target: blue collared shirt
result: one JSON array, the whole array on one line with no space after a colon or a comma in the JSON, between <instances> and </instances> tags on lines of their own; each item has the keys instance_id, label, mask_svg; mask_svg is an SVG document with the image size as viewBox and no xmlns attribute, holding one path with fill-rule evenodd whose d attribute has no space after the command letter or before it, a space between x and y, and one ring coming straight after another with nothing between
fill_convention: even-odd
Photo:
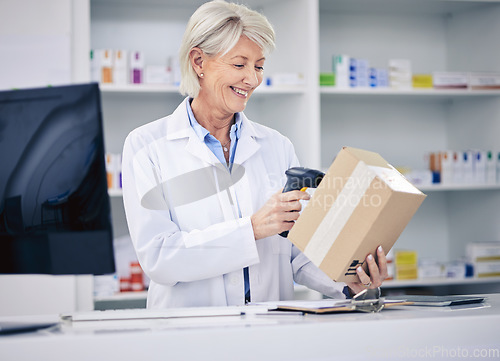
<instances>
[{"instance_id":1,"label":"blue collared shirt","mask_svg":"<svg viewBox=\"0 0 500 361\"><path fill-rule=\"evenodd\" d=\"M229 166L226 162L221 143L214 136L209 133L209 131L199 124L195 117L190 104L192 99L187 102L186 101L188 116L190 124L201 141L204 142L219 160L223 164L227 166L229 170L231 170L234 159L235 152L238 140L241 134L241 126L242 120L241 113L235 113L235 123L231 126L230 133L231 144L229 156Z\"/></svg>"}]
</instances>

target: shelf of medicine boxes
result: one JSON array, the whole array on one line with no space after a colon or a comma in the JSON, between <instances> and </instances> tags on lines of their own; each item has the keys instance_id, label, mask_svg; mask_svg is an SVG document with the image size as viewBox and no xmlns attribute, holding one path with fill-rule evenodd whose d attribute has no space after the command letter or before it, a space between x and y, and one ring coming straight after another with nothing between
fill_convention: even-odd
<instances>
[{"instance_id":1,"label":"shelf of medicine boxes","mask_svg":"<svg viewBox=\"0 0 500 361\"><path fill-rule=\"evenodd\" d=\"M179 94L179 86L163 84L127 84L123 85L109 84L100 84L99 86L102 93L154 93ZM269 86L261 85L255 90L254 95L269 94L304 94L308 90L303 86L294 86L290 85L276 86Z\"/></svg>"},{"instance_id":2,"label":"shelf of medicine boxes","mask_svg":"<svg viewBox=\"0 0 500 361\"><path fill-rule=\"evenodd\" d=\"M320 87L321 95L341 95L364 96L364 95L371 96L408 96L438 98L440 97L445 98L485 96L500 96L500 90L485 90L463 89L425 89L421 88L397 89L388 87L380 88L340 88L325 86Z\"/></svg>"},{"instance_id":3,"label":"shelf of medicine boxes","mask_svg":"<svg viewBox=\"0 0 500 361\"><path fill-rule=\"evenodd\" d=\"M340 88L324 86L319 88L322 95L351 95L355 96L364 95L396 96L439 97L449 98L458 97L483 96L500 96L500 90L481 90L459 89L404 89L382 88ZM101 84L99 86L101 91L105 93L172 93L177 94L179 90L178 86L163 84L127 84L123 85L109 84ZM277 86L269 86L261 85L255 91L254 95L265 94L304 94L308 90L303 86L293 86L289 85Z\"/></svg>"},{"instance_id":4,"label":"shelf of medicine boxes","mask_svg":"<svg viewBox=\"0 0 500 361\"><path fill-rule=\"evenodd\" d=\"M418 189L424 192L429 191L463 191L486 190L500 190L500 184L472 184L468 185L462 184L437 184L433 185L420 186L416 185Z\"/></svg>"}]
</instances>

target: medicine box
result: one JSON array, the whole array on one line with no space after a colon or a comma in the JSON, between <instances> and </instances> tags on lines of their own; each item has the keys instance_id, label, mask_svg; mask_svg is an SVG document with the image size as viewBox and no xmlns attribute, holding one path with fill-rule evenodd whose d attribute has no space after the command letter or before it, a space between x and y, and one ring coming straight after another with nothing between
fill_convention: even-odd
<instances>
[{"instance_id":1,"label":"medicine box","mask_svg":"<svg viewBox=\"0 0 500 361\"><path fill-rule=\"evenodd\" d=\"M123 85L128 83L128 55L126 50L114 50L113 75L113 84Z\"/></svg>"},{"instance_id":2,"label":"medicine box","mask_svg":"<svg viewBox=\"0 0 500 361\"><path fill-rule=\"evenodd\" d=\"M376 249L380 244L387 254L425 198L424 194L410 183L393 167L377 153L345 146L339 153L293 227L290 231L288 237L311 261L335 281L359 282L355 269L360 266L367 270L365 259L368 254L376 255Z\"/></svg>"},{"instance_id":3,"label":"medicine box","mask_svg":"<svg viewBox=\"0 0 500 361\"><path fill-rule=\"evenodd\" d=\"M389 84L388 73L387 69L383 68L370 68L369 71L369 83L370 87L375 88L388 87Z\"/></svg>"},{"instance_id":4,"label":"medicine box","mask_svg":"<svg viewBox=\"0 0 500 361\"><path fill-rule=\"evenodd\" d=\"M336 87L341 88L349 88L350 66L350 57L347 55L335 55L333 58L333 62L332 69L336 76Z\"/></svg>"},{"instance_id":5,"label":"medicine box","mask_svg":"<svg viewBox=\"0 0 500 361\"><path fill-rule=\"evenodd\" d=\"M469 78L469 84L471 89L480 90L485 90L492 89L490 90L500 89L500 73L470 73Z\"/></svg>"},{"instance_id":6,"label":"medicine box","mask_svg":"<svg viewBox=\"0 0 500 361\"><path fill-rule=\"evenodd\" d=\"M130 54L130 59L129 63L130 69L130 83L135 84L140 84L144 82L144 72L145 62L143 53L139 51L131 51Z\"/></svg>"},{"instance_id":7,"label":"medicine box","mask_svg":"<svg viewBox=\"0 0 500 361\"><path fill-rule=\"evenodd\" d=\"M433 81L432 74L413 74L412 78L412 82L413 88L433 88Z\"/></svg>"},{"instance_id":8,"label":"medicine box","mask_svg":"<svg viewBox=\"0 0 500 361\"><path fill-rule=\"evenodd\" d=\"M474 242L467 244L466 251L468 261L471 262L474 268L474 276L479 278L486 277L495 277L500 276L500 242Z\"/></svg>"},{"instance_id":9,"label":"medicine box","mask_svg":"<svg viewBox=\"0 0 500 361\"><path fill-rule=\"evenodd\" d=\"M500 275L500 261L490 261L486 262L476 262L472 265L474 265L474 276L479 278L490 277L499 277Z\"/></svg>"},{"instance_id":10,"label":"medicine box","mask_svg":"<svg viewBox=\"0 0 500 361\"><path fill-rule=\"evenodd\" d=\"M271 77L271 85L276 86L289 86L304 85L305 83L305 79L303 74L299 73L274 73Z\"/></svg>"},{"instance_id":11,"label":"medicine box","mask_svg":"<svg viewBox=\"0 0 500 361\"><path fill-rule=\"evenodd\" d=\"M407 59L389 59L389 83L392 88L403 89L410 89L412 86L412 72L411 61Z\"/></svg>"},{"instance_id":12,"label":"medicine box","mask_svg":"<svg viewBox=\"0 0 500 361\"><path fill-rule=\"evenodd\" d=\"M319 80L320 86L335 86L335 73L320 73Z\"/></svg>"},{"instance_id":13,"label":"medicine box","mask_svg":"<svg viewBox=\"0 0 500 361\"><path fill-rule=\"evenodd\" d=\"M400 280L417 279L418 277L418 255L416 251L401 250L397 250L394 252L395 256L395 267L396 279Z\"/></svg>"},{"instance_id":14,"label":"medicine box","mask_svg":"<svg viewBox=\"0 0 500 361\"><path fill-rule=\"evenodd\" d=\"M435 72L432 74L433 78L433 82L434 88L439 89L464 89L468 87L469 81L469 74L465 72Z\"/></svg>"},{"instance_id":15,"label":"medicine box","mask_svg":"<svg viewBox=\"0 0 500 361\"><path fill-rule=\"evenodd\" d=\"M113 50L109 49L102 50L96 51L97 63L99 67L98 70L99 75L99 79L101 83L113 83Z\"/></svg>"},{"instance_id":16,"label":"medicine box","mask_svg":"<svg viewBox=\"0 0 500 361\"><path fill-rule=\"evenodd\" d=\"M172 77L172 73L169 67L161 65L147 65L145 69L145 84L172 84L173 82Z\"/></svg>"},{"instance_id":17,"label":"medicine box","mask_svg":"<svg viewBox=\"0 0 500 361\"><path fill-rule=\"evenodd\" d=\"M467 244L466 249L466 253L468 261L472 262L493 261L500 261L500 242L493 242L472 242Z\"/></svg>"}]
</instances>

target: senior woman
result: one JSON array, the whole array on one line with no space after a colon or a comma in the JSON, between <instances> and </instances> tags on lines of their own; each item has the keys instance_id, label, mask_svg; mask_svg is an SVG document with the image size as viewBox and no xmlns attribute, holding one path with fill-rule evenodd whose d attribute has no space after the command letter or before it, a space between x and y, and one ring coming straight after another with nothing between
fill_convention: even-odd
<instances>
[{"instance_id":1,"label":"senior woman","mask_svg":"<svg viewBox=\"0 0 500 361\"><path fill-rule=\"evenodd\" d=\"M385 255L381 247L377 252L378 265L372 254L367 257L370 275L359 269L359 283L344 284L332 281L285 238L278 233L291 229L301 210L301 200L309 199L308 193L297 191L281 193L287 168L299 165L291 142L276 131L249 120L243 112L252 93L262 82L266 58L274 48L274 30L264 16L243 6L221 1L211 1L198 8L189 21L180 50L182 78L180 89L187 97L172 114L133 130L126 139L123 154L123 186L125 210L131 236L140 264L151 279L147 304L149 308L240 305L250 300L254 302L293 299L293 281L305 285L333 298L343 298L364 289L379 287L387 273Z\"/></svg>"}]
</instances>

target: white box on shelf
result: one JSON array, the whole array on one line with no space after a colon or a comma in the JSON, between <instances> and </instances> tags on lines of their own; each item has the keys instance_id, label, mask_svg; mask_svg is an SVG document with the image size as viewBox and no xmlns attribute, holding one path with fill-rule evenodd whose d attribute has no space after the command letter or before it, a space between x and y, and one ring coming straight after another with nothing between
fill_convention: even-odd
<instances>
[{"instance_id":1,"label":"white box on shelf","mask_svg":"<svg viewBox=\"0 0 500 361\"><path fill-rule=\"evenodd\" d=\"M464 183L464 178L463 161L463 156L462 152L455 151L454 153L453 151L453 182L456 184L460 184Z\"/></svg>"},{"instance_id":2,"label":"white box on shelf","mask_svg":"<svg viewBox=\"0 0 500 361\"><path fill-rule=\"evenodd\" d=\"M485 184L486 182L486 168L487 156L487 152L480 150L477 150L473 151L473 157L474 179L474 183L479 184Z\"/></svg>"},{"instance_id":3,"label":"white box on shelf","mask_svg":"<svg viewBox=\"0 0 500 361\"><path fill-rule=\"evenodd\" d=\"M169 67L162 65L147 65L145 71L145 84L173 84L172 77L172 73Z\"/></svg>"},{"instance_id":4,"label":"white box on shelf","mask_svg":"<svg viewBox=\"0 0 500 361\"><path fill-rule=\"evenodd\" d=\"M453 171L454 171L453 160L453 151L445 151L441 153L441 183L446 185L451 184L452 184L454 180L454 176Z\"/></svg>"},{"instance_id":5,"label":"white box on shelf","mask_svg":"<svg viewBox=\"0 0 500 361\"><path fill-rule=\"evenodd\" d=\"M389 59L389 83L392 88L401 89L410 89L412 86L412 72L411 61L408 59Z\"/></svg>"},{"instance_id":6,"label":"white box on shelf","mask_svg":"<svg viewBox=\"0 0 500 361\"><path fill-rule=\"evenodd\" d=\"M491 277L499 277L500 275L500 261L483 261L479 262L475 262L473 263L474 271L474 276L478 278Z\"/></svg>"},{"instance_id":7,"label":"white box on shelf","mask_svg":"<svg viewBox=\"0 0 500 361\"><path fill-rule=\"evenodd\" d=\"M500 73L477 73L473 72L469 74L469 85L471 89L478 90L500 90Z\"/></svg>"},{"instance_id":8,"label":"white box on shelf","mask_svg":"<svg viewBox=\"0 0 500 361\"><path fill-rule=\"evenodd\" d=\"M124 85L128 83L128 55L126 50L114 50L113 69L113 83L119 85Z\"/></svg>"},{"instance_id":9,"label":"white box on shelf","mask_svg":"<svg viewBox=\"0 0 500 361\"><path fill-rule=\"evenodd\" d=\"M472 242L467 244L466 249L466 254L467 258L470 262L493 261L500 261L500 242L496 241L492 241L490 242Z\"/></svg>"},{"instance_id":10,"label":"white box on shelf","mask_svg":"<svg viewBox=\"0 0 500 361\"><path fill-rule=\"evenodd\" d=\"M91 76L91 81L96 82L100 82L101 78L100 77L100 72L101 64L100 59L101 57L100 52L103 50L97 49L91 49L90 54L90 61L91 71L90 78Z\"/></svg>"},{"instance_id":11,"label":"white box on shelf","mask_svg":"<svg viewBox=\"0 0 500 361\"><path fill-rule=\"evenodd\" d=\"M333 69L332 69L336 76L335 81L335 86L338 88L349 88L350 61L350 57L347 55L336 55L333 59Z\"/></svg>"},{"instance_id":12,"label":"white box on shelf","mask_svg":"<svg viewBox=\"0 0 500 361\"><path fill-rule=\"evenodd\" d=\"M439 278L443 278L444 274L443 266L437 260L433 259L428 259L422 258L418 260L418 278L420 279Z\"/></svg>"},{"instance_id":13,"label":"white box on shelf","mask_svg":"<svg viewBox=\"0 0 500 361\"><path fill-rule=\"evenodd\" d=\"M271 80L271 85L274 86L292 86L303 85L305 84L305 80L303 74L299 73L275 73L270 76Z\"/></svg>"},{"instance_id":14,"label":"white box on shelf","mask_svg":"<svg viewBox=\"0 0 500 361\"><path fill-rule=\"evenodd\" d=\"M470 151L466 151L462 152L462 161L463 179L463 183L466 184L471 184L474 182L473 163L473 152L469 150Z\"/></svg>"},{"instance_id":15,"label":"white box on shelf","mask_svg":"<svg viewBox=\"0 0 500 361\"><path fill-rule=\"evenodd\" d=\"M417 187L425 186L429 186L432 185L432 172L429 170L412 170L404 175L410 183Z\"/></svg>"},{"instance_id":16,"label":"white box on shelf","mask_svg":"<svg viewBox=\"0 0 500 361\"><path fill-rule=\"evenodd\" d=\"M490 185L492 185L496 183L496 164L494 154L494 152L490 151L487 152L486 169L486 183Z\"/></svg>"},{"instance_id":17,"label":"white box on shelf","mask_svg":"<svg viewBox=\"0 0 500 361\"><path fill-rule=\"evenodd\" d=\"M433 72L432 75L434 88L439 89L464 89L468 87L469 79L469 74L465 72Z\"/></svg>"}]
</instances>

